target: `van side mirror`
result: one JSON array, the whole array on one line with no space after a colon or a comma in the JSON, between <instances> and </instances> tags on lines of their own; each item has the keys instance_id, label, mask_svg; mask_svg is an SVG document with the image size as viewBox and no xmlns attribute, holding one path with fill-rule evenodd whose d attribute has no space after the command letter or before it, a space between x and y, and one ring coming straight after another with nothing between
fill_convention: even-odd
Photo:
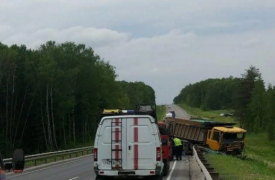
<instances>
[{"instance_id":1,"label":"van side mirror","mask_svg":"<svg viewBox=\"0 0 275 180\"><path fill-rule=\"evenodd\" d=\"M14 152L12 162L12 166L13 170L15 173L19 173L23 172L25 163L24 151L21 149L16 149Z\"/></svg>"}]
</instances>

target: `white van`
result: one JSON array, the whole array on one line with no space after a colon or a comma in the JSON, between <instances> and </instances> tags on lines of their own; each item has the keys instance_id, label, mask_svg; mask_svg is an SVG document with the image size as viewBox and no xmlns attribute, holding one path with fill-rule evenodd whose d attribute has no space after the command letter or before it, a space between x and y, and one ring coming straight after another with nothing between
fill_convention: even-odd
<instances>
[{"instance_id":1,"label":"white van","mask_svg":"<svg viewBox=\"0 0 275 180\"><path fill-rule=\"evenodd\" d=\"M162 161L162 152L161 137L155 120L152 116L146 115L117 115L113 116L107 116L102 118L97 129L94 146L94 170L97 176L96 180L108 179L110 177L147 177L153 180L161 180L163 176L162 174L164 165Z\"/></svg>"},{"instance_id":2,"label":"white van","mask_svg":"<svg viewBox=\"0 0 275 180\"><path fill-rule=\"evenodd\" d=\"M171 114L170 112L166 114L166 119L168 117L172 117L172 112Z\"/></svg>"}]
</instances>

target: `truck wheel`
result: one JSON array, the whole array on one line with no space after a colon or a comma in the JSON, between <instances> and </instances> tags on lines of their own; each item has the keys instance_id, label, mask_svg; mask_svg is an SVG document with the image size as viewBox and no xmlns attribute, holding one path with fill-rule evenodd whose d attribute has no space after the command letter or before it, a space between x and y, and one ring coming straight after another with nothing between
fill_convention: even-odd
<instances>
[{"instance_id":1,"label":"truck wheel","mask_svg":"<svg viewBox=\"0 0 275 180\"><path fill-rule=\"evenodd\" d=\"M163 175L157 175L159 176L155 176L153 180L163 180Z\"/></svg>"},{"instance_id":2,"label":"truck wheel","mask_svg":"<svg viewBox=\"0 0 275 180\"><path fill-rule=\"evenodd\" d=\"M168 175L170 167L169 162L166 162L164 165L163 171L163 175L166 176Z\"/></svg>"}]
</instances>

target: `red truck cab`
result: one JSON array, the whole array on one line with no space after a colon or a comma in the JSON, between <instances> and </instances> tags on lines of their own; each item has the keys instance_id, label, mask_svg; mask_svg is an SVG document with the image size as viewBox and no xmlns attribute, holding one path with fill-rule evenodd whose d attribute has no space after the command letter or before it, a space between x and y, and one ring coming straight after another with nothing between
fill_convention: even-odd
<instances>
[{"instance_id":1,"label":"red truck cab","mask_svg":"<svg viewBox=\"0 0 275 180\"><path fill-rule=\"evenodd\" d=\"M163 152L162 154L163 158L164 168L163 172L165 176L168 175L170 168L170 162L172 155L172 149L170 141L170 137L168 131L166 131L166 124L163 122L159 121L158 124L158 128L159 126L161 136L162 144L162 148Z\"/></svg>"}]
</instances>

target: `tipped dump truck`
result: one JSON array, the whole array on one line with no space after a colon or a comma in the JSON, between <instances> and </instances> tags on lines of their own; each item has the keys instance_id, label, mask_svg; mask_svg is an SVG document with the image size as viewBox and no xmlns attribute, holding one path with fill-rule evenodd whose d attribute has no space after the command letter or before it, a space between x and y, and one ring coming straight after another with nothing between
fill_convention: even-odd
<instances>
[{"instance_id":1,"label":"tipped dump truck","mask_svg":"<svg viewBox=\"0 0 275 180\"><path fill-rule=\"evenodd\" d=\"M244 147L244 142L246 130L233 126L237 123L227 123L204 120L194 119L188 120L168 117L166 120L166 125L169 130L171 135L177 137L186 141L192 144L198 144L203 146L208 147L212 150L224 152L228 154L242 154Z\"/></svg>"}]
</instances>

